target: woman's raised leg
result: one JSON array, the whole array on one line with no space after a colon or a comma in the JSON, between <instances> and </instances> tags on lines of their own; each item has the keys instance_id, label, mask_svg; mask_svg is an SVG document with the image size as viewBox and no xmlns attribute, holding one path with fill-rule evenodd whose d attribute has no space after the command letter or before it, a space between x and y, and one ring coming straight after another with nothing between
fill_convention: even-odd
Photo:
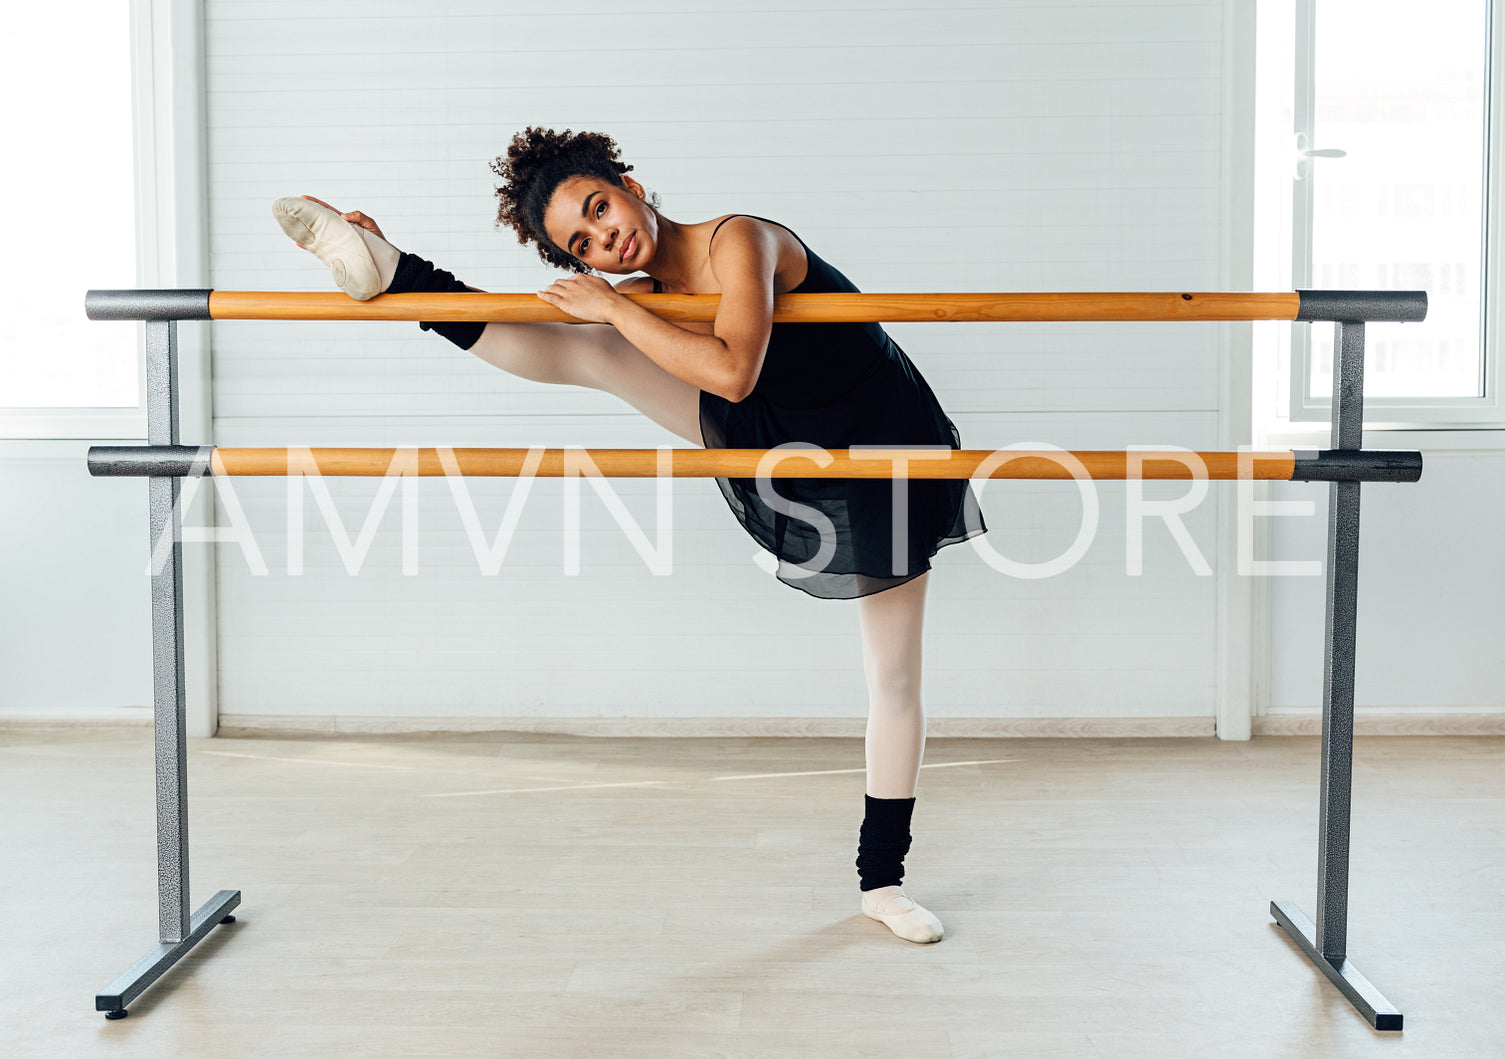
<instances>
[{"instance_id":1,"label":"woman's raised leg","mask_svg":"<svg viewBox=\"0 0 1505 1059\"><path fill-rule=\"evenodd\" d=\"M608 325L528 324L489 323L468 348L471 353L509 373L538 382L589 387L612 393L668 430L695 445L703 445L699 421L699 390L660 367ZM323 201L307 197L279 199L272 211L283 231L330 268L337 285L360 301L388 291L399 269L403 253L385 239L375 221L359 211L342 214Z\"/></svg>"},{"instance_id":2,"label":"woman's raised leg","mask_svg":"<svg viewBox=\"0 0 1505 1059\"><path fill-rule=\"evenodd\" d=\"M668 372L622 337L616 329L606 324L514 324L490 323L469 351L506 372L539 382L590 387L613 394L671 432L697 446L703 446L699 417L699 389Z\"/></svg>"}]
</instances>

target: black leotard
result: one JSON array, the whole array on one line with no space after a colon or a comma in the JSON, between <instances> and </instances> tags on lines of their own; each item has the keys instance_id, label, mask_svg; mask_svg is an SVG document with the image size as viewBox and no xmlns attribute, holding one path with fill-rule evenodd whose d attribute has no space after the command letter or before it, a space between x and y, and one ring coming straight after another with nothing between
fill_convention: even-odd
<instances>
[{"instance_id":1,"label":"black leotard","mask_svg":"<svg viewBox=\"0 0 1505 1059\"><path fill-rule=\"evenodd\" d=\"M707 448L773 448L793 441L835 450L857 445L960 448L959 432L916 367L877 323L774 323L757 383L749 397L735 403L707 391L700 391L700 425ZM987 531L967 480L913 480L908 483L908 545L895 564L893 553L894 486L890 479L769 479L765 482L777 495L771 503L758 494L757 479L716 479L732 511L750 535L778 559L778 580L821 598L857 598L904 583L930 569L930 559L940 548ZM857 292L855 285L800 240L808 261L806 277L788 293ZM789 503L808 506L831 520L835 551L821 557L822 529Z\"/></svg>"}]
</instances>

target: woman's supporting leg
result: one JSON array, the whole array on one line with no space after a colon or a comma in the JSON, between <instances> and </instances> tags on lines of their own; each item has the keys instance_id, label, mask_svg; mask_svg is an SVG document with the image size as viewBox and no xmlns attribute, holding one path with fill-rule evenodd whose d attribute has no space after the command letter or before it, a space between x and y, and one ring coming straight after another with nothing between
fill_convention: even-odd
<instances>
[{"instance_id":1,"label":"woman's supporting leg","mask_svg":"<svg viewBox=\"0 0 1505 1059\"><path fill-rule=\"evenodd\" d=\"M869 712L865 746L867 763L865 813L859 844L858 865L864 914L885 923L897 936L920 943L939 941L944 931L939 919L902 892L903 860L910 846L910 824L925 739L925 720L921 696L921 671L924 608L929 572L904 584L858 599L865 674L869 692Z\"/></svg>"},{"instance_id":2,"label":"woman's supporting leg","mask_svg":"<svg viewBox=\"0 0 1505 1059\"><path fill-rule=\"evenodd\" d=\"M869 696L869 711L866 735L867 795L884 799L906 799L914 796L925 742L925 719L921 697L922 636L929 571L907 582L858 600L865 673Z\"/></svg>"}]
</instances>

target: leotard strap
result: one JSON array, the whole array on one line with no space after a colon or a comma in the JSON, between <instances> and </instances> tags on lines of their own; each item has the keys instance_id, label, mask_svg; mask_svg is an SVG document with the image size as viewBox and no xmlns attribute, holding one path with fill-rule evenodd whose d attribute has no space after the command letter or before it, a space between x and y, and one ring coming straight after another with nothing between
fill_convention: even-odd
<instances>
[{"instance_id":1,"label":"leotard strap","mask_svg":"<svg viewBox=\"0 0 1505 1059\"><path fill-rule=\"evenodd\" d=\"M779 222L753 215L733 214L728 216L718 223L711 236L707 247L712 242L722 226L730 220L736 217L746 217L774 224L790 232L807 252L807 278L808 276L808 249L798 235L791 229ZM661 281L655 278L653 282L652 293L663 293L663 286Z\"/></svg>"},{"instance_id":2,"label":"leotard strap","mask_svg":"<svg viewBox=\"0 0 1505 1059\"><path fill-rule=\"evenodd\" d=\"M742 214L731 214L718 223L708 243L708 247L724 224L737 217L746 217L773 224L790 232L804 248L803 241L796 232L780 222L754 215Z\"/></svg>"},{"instance_id":3,"label":"leotard strap","mask_svg":"<svg viewBox=\"0 0 1505 1059\"><path fill-rule=\"evenodd\" d=\"M771 219L749 214L732 214L722 220L713 230L710 242L708 242L708 248L723 225L735 217L746 217L775 225L784 229L794 236L804 252L806 257L806 269L804 278L791 290L796 291L809 280L811 271L814 254L799 235L786 225Z\"/></svg>"},{"instance_id":4,"label":"leotard strap","mask_svg":"<svg viewBox=\"0 0 1505 1059\"><path fill-rule=\"evenodd\" d=\"M708 247L724 224L728 221L737 217L744 216L774 224L784 227L799 239L797 233L778 222L759 217L753 215L733 214L728 216L718 223L713 232L708 243ZM662 282L657 279L653 279L653 293L663 293ZM800 241L802 246L804 245L801 239Z\"/></svg>"}]
</instances>

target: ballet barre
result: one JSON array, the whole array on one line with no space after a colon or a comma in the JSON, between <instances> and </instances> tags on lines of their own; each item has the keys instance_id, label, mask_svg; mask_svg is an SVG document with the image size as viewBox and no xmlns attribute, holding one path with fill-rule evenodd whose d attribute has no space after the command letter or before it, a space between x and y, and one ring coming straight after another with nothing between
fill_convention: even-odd
<instances>
[{"instance_id":1,"label":"ballet barre","mask_svg":"<svg viewBox=\"0 0 1505 1059\"><path fill-rule=\"evenodd\" d=\"M342 448L219 448L211 446L91 446L86 459L90 474L97 477L285 476L382 477L387 475L490 477L563 477L592 474L605 478L703 477L833 479L1032 479L1157 480L1418 481L1422 470L1421 453L1410 450L1173 451L1155 450L974 450L879 448L860 450L756 449Z\"/></svg>"},{"instance_id":2,"label":"ballet barre","mask_svg":"<svg viewBox=\"0 0 1505 1059\"><path fill-rule=\"evenodd\" d=\"M852 322L1187 322L1243 322L1259 320L1413 322L1426 318L1427 302L1425 291L1301 291L1282 293L1211 292L1005 293L827 293L776 295L772 321L783 323ZM494 322L580 322L531 293L386 293L361 303L340 292L235 292L207 289L93 290L86 295L86 313L93 320L177 321L182 320L264 320ZM720 295L643 294L625 296L671 322L707 322L715 320Z\"/></svg>"},{"instance_id":3,"label":"ballet barre","mask_svg":"<svg viewBox=\"0 0 1505 1059\"><path fill-rule=\"evenodd\" d=\"M87 460L91 475L148 477L150 541L171 540L168 559L152 577L153 704L157 810L159 943L96 996L96 1008L112 1019L126 1017L128 1005L241 904L241 891L221 890L190 916L187 823L180 480L185 477L252 475L383 476L397 474L503 477L598 474L604 477L1171 479L1327 481L1329 494L1317 891L1314 923L1293 902L1273 901L1269 912L1299 948L1377 1030L1402 1030L1404 1016L1347 958L1347 932L1360 494L1363 482L1416 482L1423 470L1420 452L1362 449L1365 323L1421 321L1427 314L1425 291L951 293L779 295L774 301L775 322L1048 322L1105 321L1187 322L1281 320L1335 324L1331 445L1325 450L1248 452L885 449L827 450L662 449L224 448L180 444L178 435L176 322L182 320L269 320L579 322L530 294L385 294L360 303L342 294L168 289L87 291L85 306L89 319L146 322L147 445L90 447ZM628 297L675 323L714 320L719 295L640 294Z\"/></svg>"}]
</instances>

